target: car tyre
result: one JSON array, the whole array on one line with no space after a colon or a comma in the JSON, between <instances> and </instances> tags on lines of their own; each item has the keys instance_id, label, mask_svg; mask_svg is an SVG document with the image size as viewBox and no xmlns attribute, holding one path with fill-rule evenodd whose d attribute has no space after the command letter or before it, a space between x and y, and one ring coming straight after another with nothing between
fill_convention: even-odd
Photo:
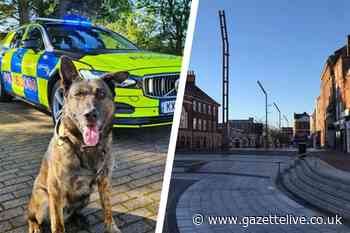
<instances>
[{"instance_id":1,"label":"car tyre","mask_svg":"<svg viewBox=\"0 0 350 233\"><path fill-rule=\"evenodd\" d=\"M0 102L7 102L11 100L12 100L13 97L7 93L6 93L4 85L2 78L0 78Z\"/></svg>"},{"instance_id":2,"label":"car tyre","mask_svg":"<svg viewBox=\"0 0 350 233\"><path fill-rule=\"evenodd\" d=\"M59 119L64 102L63 89L60 85L60 81L58 80L57 80L54 85L51 92L50 99L50 104L51 114L54 124L55 124L58 119Z\"/></svg>"}]
</instances>

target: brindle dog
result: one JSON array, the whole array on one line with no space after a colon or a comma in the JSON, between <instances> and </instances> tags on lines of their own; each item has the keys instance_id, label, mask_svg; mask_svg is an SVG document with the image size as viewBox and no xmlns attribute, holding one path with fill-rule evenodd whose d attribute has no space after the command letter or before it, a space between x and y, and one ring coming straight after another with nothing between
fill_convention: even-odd
<instances>
[{"instance_id":1,"label":"brindle dog","mask_svg":"<svg viewBox=\"0 0 350 233\"><path fill-rule=\"evenodd\" d=\"M39 174L35 180L31 197L28 208L29 233L40 233L43 221L49 217L52 233L65 233L64 220L70 216L77 213L88 204L90 195L93 191L94 186L97 185L104 214L104 220L106 227L106 232L121 233L114 221L110 202L111 190L110 182L114 159L111 154L112 132L112 121L114 109L113 95L106 81L123 82L128 76L128 72L110 73L97 80L82 80L69 57L62 56L60 68L61 84L64 91L64 105L61 117L56 123L55 132L42 162Z\"/></svg>"}]
</instances>

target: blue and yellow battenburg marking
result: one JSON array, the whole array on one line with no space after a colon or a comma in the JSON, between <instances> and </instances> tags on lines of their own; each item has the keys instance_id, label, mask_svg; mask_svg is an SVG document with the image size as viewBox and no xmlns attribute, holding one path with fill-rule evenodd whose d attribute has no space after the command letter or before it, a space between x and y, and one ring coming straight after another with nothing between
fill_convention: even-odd
<instances>
[{"instance_id":1,"label":"blue and yellow battenburg marking","mask_svg":"<svg viewBox=\"0 0 350 233\"><path fill-rule=\"evenodd\" d=\"M59 61L58 56L51 52L43 52L35 53L33 50L20 48L18 49L4 49L0 51L0 71L2 74L1 78L3 79L4 87L7 92L11 92L24 98L34 103L43 105L49 108L48 97L48 80L51 74L56 67Z\"/></svg>"},{"instance_id":2,"label":"blue and yellow battenburg marking","mask_svg":"<svg viewBox=\"0 0 350 233\"><path fill-rule=\"evenodd\" d=\"M35 78L28 76L23 75L24 85L24 94L27 99L35 103L41 103L39 102L38 87L37 82Z\"/></svg>"}]
</instances>

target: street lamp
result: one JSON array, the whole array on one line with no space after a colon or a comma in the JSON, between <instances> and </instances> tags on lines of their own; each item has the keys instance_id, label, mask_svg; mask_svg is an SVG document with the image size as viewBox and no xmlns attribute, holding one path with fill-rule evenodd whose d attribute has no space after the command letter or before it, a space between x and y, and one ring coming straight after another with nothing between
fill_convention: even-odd
<instances>
[{"instance_id":1,"label":"street lamp","mask_svg":"<svg viewBox=\"0 0 350 233\"><path fill-rule=\"evenodd\" d=\"M281 112L276 103L275 102L273 103L275 107L279 113L279 129L281 129Z\"/></svg>"},{"instance_id":2,"label":"street lamp","mask_svg":"<svg viewBox=\"0 0 350 233\"><path fill-rule=\"evenodd\" d=\"M257 83L264 94L265 96L265 147L268 148L268 106L267 101L268 101L267 97L268 99L268 95L267 93L262 85L258 79Z\"/></svg>"}]
</instances>

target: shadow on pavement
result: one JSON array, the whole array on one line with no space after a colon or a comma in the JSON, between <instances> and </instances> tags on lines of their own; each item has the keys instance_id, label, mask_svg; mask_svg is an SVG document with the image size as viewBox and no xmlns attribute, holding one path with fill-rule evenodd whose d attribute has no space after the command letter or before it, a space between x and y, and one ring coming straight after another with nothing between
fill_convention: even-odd
<instances>
[{"instance_id":1,"label":"shadow on pavement","mask_svg":"<svg viewBox=\"0 0 350 233\"><path fill-rule=\"evenodd\" d=\"M92 212L97 213L98 217L93 216L91 215L75 217L76 216L72 217L65 221L65 227L66 233L88 232L95 233L105 233L105 226L103 222L103 217L101 209L96 209L88 208L83 210L90 213ZM144 232L148 231L153 227L155 227L156 221L143 217L135 215L129 214L119 213L114 211L113 216L116 223L123 233L131 233ZM24 217L16 223L20 225L23 225L23 227L17 229L16 233L28 233L28 226L25 217ZM42 224L42 233L51 233L49 221ZM147 222L147 225L143 224L132 224L133 222L136 223L140 221ZM128 224L126 227L126 223Z\"/></svg>"},{"instance_id":2,"label":"shadow on pavement","mask_svg":"<svg viewBox=\"0 0 350 233\"><path fill-rule=\"evenodd\" d=\"M179 200L181 196L186 190L188 188L197 181L191 180L171 179L169 190L165 220L164 219L163 233L179 233L178 226L177 227L176 208Z\"/></svg>"}]
</instances>

